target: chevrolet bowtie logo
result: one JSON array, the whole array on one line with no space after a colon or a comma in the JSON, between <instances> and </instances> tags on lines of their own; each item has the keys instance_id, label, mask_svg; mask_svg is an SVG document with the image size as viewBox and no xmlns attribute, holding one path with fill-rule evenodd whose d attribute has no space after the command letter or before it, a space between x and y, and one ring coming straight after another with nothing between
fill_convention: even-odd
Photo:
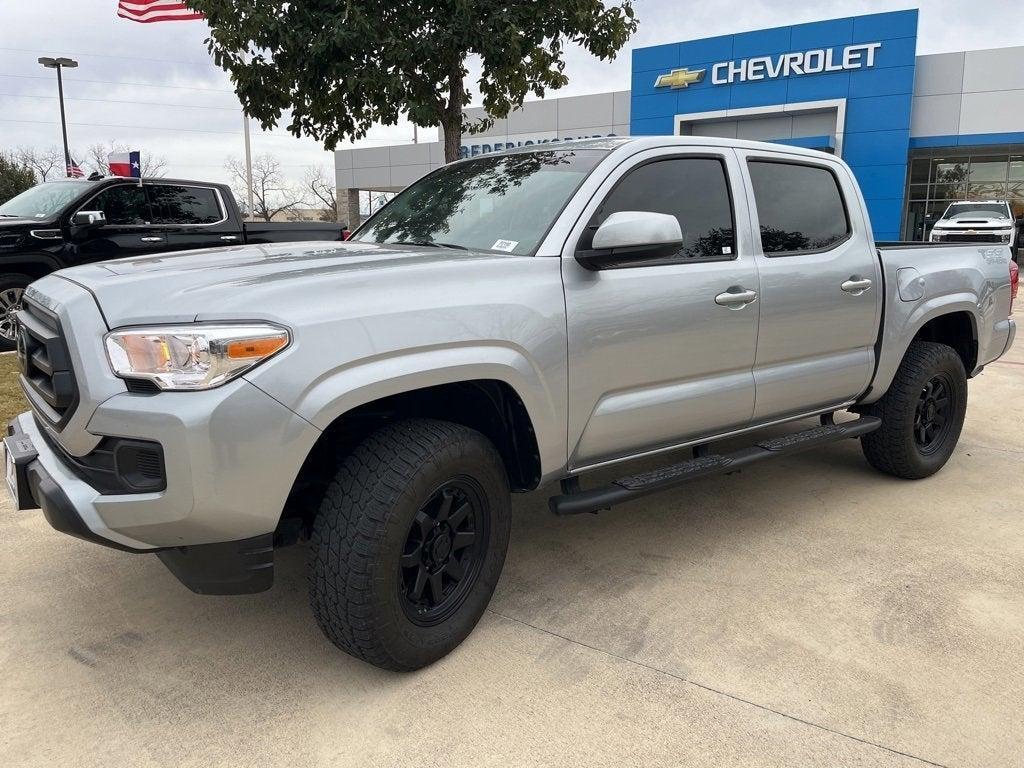
<instances>
[{"instance_id":1,"label":"chevrolet bowtie logo","mask_svg":"<svg viewBox=\"0 0 1024 768\"><path fill-rule=\"evenodd\" d=\"M669 73L659 75L656 80L654 88L669 87L673 89L685 88L692 84L701 82L704 78L706 69L692 71L686 68L672 69Z\"/></svg>"}]
</instances>

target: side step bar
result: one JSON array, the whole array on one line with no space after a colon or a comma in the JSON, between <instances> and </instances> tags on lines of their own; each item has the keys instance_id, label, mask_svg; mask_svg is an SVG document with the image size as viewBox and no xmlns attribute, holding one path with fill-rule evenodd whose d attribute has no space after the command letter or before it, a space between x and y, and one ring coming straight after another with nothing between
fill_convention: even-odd
<instances>
[{"instance_id":1,"label":"side step bar","mask_svg":"<svg viewBox=\"0 0 1024 768\"><path fill-rule=\"evenodd\" d=\"M785 436L765 440L730 454L706 454L678 463L618 479L605 486L587 490L578 490L578 479L574 477L563 483L563 493L549 498L550 510L557 515L570 515L599 511L624 502L635 500L660 491L670 489L701 477L731 472L761 460L788 455L840 440L858 437L880 428L881 419L871 416L861 416L856 420L838 424L829 423Z\"/></svg>"}]
</instances>

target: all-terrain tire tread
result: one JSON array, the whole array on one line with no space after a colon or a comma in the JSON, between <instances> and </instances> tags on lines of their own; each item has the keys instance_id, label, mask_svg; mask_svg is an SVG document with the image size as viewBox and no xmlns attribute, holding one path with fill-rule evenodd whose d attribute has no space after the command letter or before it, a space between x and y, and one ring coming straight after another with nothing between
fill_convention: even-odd
<instances>
[{"instance_id":1,"label":"all-terrain tire tread","mask_svg":"<svg viewBox=\"0 0 1024 768\"><path fill-rule=\"evenodd\" d=\"M378 667L399 671L410 669L390 655L376 639L375 624L379 617L370 601L373 562L384 532L389 513L406 488L408 478L446 446L458 441L481 440L494 452L496 462L500 460L490 443L476 431L453 423L428 419L407 419L390 424L371 434L345 457L335 477L327 489L312 529L310 553L309 582L311 608L320 627L332 642L346 652Z\"/></svg>"},{"instance_id":2,"label":"all-terrain tire tread","mask_svg":"<svg viewBox=\"0 0 1024 768\"><path fill-rule=\"evenodd\" d=\"M926 476L913 461L913 446L900 422L900 416L915 410L920 393L916 385L926 374L938 370L949 362L959 369L961 375L966 379L961 358L951 346L935 342L914 341L908 349L886 394L875 403L863 409L863 413L881 418L881 427L861 438L862 450L868 462L878 470L901 478L914 479ZM959 435L958 428L952 437L955 442Z\"/></svg>"}]
</instances>

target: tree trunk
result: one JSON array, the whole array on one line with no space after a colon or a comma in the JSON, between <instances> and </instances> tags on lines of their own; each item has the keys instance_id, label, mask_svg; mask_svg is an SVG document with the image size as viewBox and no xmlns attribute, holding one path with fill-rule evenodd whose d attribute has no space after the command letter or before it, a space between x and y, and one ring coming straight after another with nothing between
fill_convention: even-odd
<instances>
[{"instance_id":1,"label":"tree trunk","mask_svg":"<svg viewBox=\"0 0 1024 768\"><path fill-rule=\"evenodd\" d=\"M443 117L442 124L444 142L445 162L449 163L459 159L461 146L462 128L461 110L457 117L453 119L447 111Z\"/></svg>"},{"instance_id":2,"label":"tree trunk","mask_svg":"<svg viewBox=\"0 0 1024 768\"><path fill-rule=\"evenodd\" d=\"M463 65L461 60L452 64L449 76L449 99L442 117L442 128L444 135L445 163L449 163L459 159L461 146L462 130L462 112L465 96L463 77Z\"/></svg>"}]
</instances>

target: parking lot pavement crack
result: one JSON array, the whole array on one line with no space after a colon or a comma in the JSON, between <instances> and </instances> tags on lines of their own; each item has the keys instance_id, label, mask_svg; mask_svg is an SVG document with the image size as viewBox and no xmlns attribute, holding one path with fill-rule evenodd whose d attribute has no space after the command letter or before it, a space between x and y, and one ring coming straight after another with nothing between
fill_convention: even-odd
<instances>
[{"instance_id":1,"label":"parking lot pavement crack","mask_svg":"<svg viewBox=\"0 0 1024 768\"><path fill-rule=\"evenodd\" d=\"M489 608L488 612L500 618L526 627L573 644L668 677L710 693L728 698L737 702L774 714L792 721L902 757L917 761L923 764L940 768L950 768L943 764L906 752L793 715L682 676L646 663L581 641L517 618L499 612Z\"/></svg>"}]
</instances>

